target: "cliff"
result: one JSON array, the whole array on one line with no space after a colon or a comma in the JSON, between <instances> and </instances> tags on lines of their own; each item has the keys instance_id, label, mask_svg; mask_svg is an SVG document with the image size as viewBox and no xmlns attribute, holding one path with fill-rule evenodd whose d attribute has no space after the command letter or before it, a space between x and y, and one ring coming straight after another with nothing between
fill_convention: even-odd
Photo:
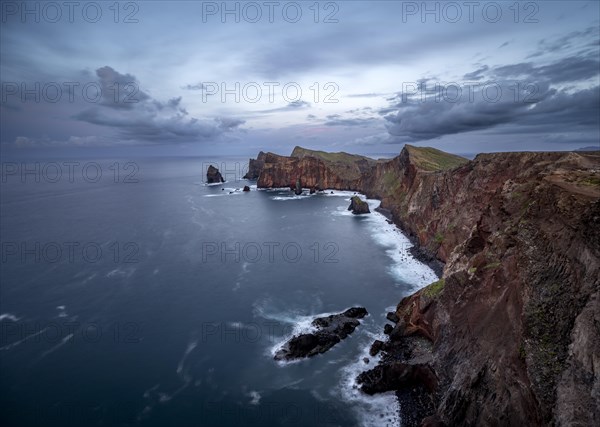
<instances>
[{"instance_id":1,"label":"cliff","mask_svg":"<svg viewBox=\"0 0 600 427\"><path fill-rule=\"evenodd\" d=\"M297 146L290 157L282 156L267 152L262 159L262 170L255 170L258 174L258 188L293 187L299 178L302 187L309 188L323 189L327 188L343 190L358 188L362 176L369 173L373 167L378 161L361 156L344 153L329 153L304 149ZM251 163L253 169L258 163Z\"/></svg>"},{"instance_id":2,"label":"cliff","mask_svg":"<svg viewBox=\"0 0 600 427\"><path fill-rule=\"evenodd\" d=\"M365 392L397 390L400 398L406 390L422 386L429 397L417 421L432 425L599 425L600 415L600 152L506 153L482 154L470 161L432 149L406 146L396 158L384 162L343 154L332 159L295 148L296 156L286 157L267 154L258 179L258 187L284 187L300 177L303 186L356 190L382 200L382 207L390 210L393 220L419 245L425 257L443 263L443 279L401 301L394 316L398 321L383 348L385 356L381 365L363 376Z\"/></svg>"},{"instance_id":3,"label":"cliff","mask_svg":"<svg viewBox=\"0 0 600 427\"><path fill-rule=\"evenodd\" d=\"M248 172L244 175L243 179L257 180L264 166L264 164L266 153L260 151L256 159L249 159L249 163Z\"/></svg>"}]
</instances>

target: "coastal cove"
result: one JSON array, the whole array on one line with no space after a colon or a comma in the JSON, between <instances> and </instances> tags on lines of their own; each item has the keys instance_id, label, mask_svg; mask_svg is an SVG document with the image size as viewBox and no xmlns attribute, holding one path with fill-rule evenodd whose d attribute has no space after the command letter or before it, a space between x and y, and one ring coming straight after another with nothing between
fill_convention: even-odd
<instances>
[{"instance_id":1,"label":"coastal cove","mask_svg":"<svg viewBox=\"0 0 600 427\"><path fill-rule=\"evenodd\" d=\"M600 333L596 326L600 311L600 223L599 152L527 152L480 154L471 161L433 148L405 145L397 158L376 160L346 153L329 153L296 147L289 157L263 152L249 162L248 178L257 178L259 187L291 186L297 195L302 187L308 187L311 193L326 187L363 191L380 199L393 220L415 241L419 258L444 265L442 278L403 300L385 317L392 323L384 326L387 339L373 341L369 355L385 354L376 367L360 374L357 380L361 391L370 395L394 391L401 402L400 415L403 425L533 425L582 423L591 425L600 418L600 379L595 368L600 350ZM358 199L350 206L356 214Z\"/></svg>"},{"instance_id":2,"label":"coastal cove","mask_svg":"<svg viewBox=\"0 0 600 427\"><path fill-rule=\"evenodd\" d=\"M89 425L108 419L123 425L161 426L176 419L180 426L267 426L374 426L399 424L398 404L393 392L371 397L357 390L356 377L379 360L368 353L374 339L385 339L381 326L397 301L437 279L433 271L410 256L411 243L385 216L375 211L380 201L368 198L372 214L355 216L347 209L355 192L334 191L297 196L286 188L257 190L252 182L222 173L227 182L206 185L202 164L215 163L221 171L243 169L244 160L236 158L170 158L140 160L136 184L115 183L111 176L97 183L32 185L10 180L3 188L4 239L15 240L17 233L25 233L16 207L43 212L59 224L67 220L65 209L77 217L89 217L91 222L69 222L68 233L55 234L41 221L29 220L30 244L69 241L97 242L108 255L92 264L81 257L24 265L13 261L3 269L1 364L13 372L4 384L11 393L9 417L28 420L29 425ZM369 311L352 334L322 355L289 363L272 360L276 350L293 335L310 329L311 320L361 305ZM135 243L137 250L133 262L116 264L109 245ZM93 159L104 168L124 159ZM85 371L72 371L73 362L86 359ZM124 209L144 215L118 215ZM91 202L98 196L104 201L100 206ZM51 386L58 381L65 385L59 390ZM43 282L33 282L34 277L49 277ZM37 400L20 399L26 393ZM251 192L240 191L249 184ZM47 199L48 190L56 197Z\"/></svg>"}]
</instances>

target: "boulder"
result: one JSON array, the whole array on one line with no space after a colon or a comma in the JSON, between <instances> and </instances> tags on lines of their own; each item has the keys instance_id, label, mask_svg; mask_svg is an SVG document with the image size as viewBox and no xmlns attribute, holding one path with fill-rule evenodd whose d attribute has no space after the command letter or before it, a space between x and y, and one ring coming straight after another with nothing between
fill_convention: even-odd
<instances>
[{"instance_id":1,"label":"boulder","mask_svg":"<svg viewBox=\"0 0 600 427\"><path fill-rule=\"evenodd\" d=\"M246 186L243 187L243 191L245 192L249 192L250 191L250 187L246 185Z\"/></svg>"},{"instance_id":2,"label":"boulder","mask_svg":"<svg viewBox=\"0 0 600 427\"><path fill-rule=\"evenodd\" d=\"M383 342L379 340L375 340L371 346L369 352L370 356L375 357L381 350L384 344Z\"/></svg>"},{"instance_id":3,"label":"boulder","mask_svg":"<svg viewBox=\"0 0 600 427\"><path fill-rule=\"evenodd\" d=\"M398 323L399 319L396 313L394 312L388 312L386 316L386 318L390 321L394 323Z\"/></svg>"}]
</instances>

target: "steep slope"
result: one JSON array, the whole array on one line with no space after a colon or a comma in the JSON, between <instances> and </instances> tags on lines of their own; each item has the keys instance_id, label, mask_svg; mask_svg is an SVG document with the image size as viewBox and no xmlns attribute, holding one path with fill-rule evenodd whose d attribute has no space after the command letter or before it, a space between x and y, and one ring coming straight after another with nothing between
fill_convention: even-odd
<instances>
[{"instance_id":1,"label":"steep slope","mask_svg":"<svg viewBox=\"0 0 600 427\"><path fill-rule=\"evenodd\" d=\"M600 152L513 153L482 154L470 161L435 150L406 146L398 157L384 162L371 162L359 176L347 174L348 169L335 162L305 154L298 157L271 157L260 174L258 186L287 186L293 177L322 187L357 190L382 200L382 207L390 211L394 220L418 244L425 256L444 263L443 279L401 301L395 314L399 320L384 347L384 363L364 376L363 390L367 392L398 390L399 395L422 385L429 395L429 402L420 413L429 425L594 425L600 422L600 167Z\"/></svg>"}]
</instances>

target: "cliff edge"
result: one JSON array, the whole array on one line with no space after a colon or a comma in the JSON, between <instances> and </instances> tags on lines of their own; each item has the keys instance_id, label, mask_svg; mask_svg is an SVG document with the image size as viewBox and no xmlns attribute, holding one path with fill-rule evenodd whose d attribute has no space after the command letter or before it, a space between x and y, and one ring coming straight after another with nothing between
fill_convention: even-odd
<instances>
[{"instance_id":1,"label":"cliff edge","mask_svg":"<svg viewBox=\"0 0 600 427\"><path fill-rule=\"evenodd\" d=\"M389 342L377 344L385 354L379 367L362 375L364 391L373 392L396 390L399 398L421 386L427 398L417 416L406 413L402 415L409 425L599 425L600 417L600 152L532 152L481 154L471 161L430 148L406 146L398 156L384 162L344 153L325 153L296 148L291 158L267 153L258 178L258 187L285 187L299 178L304 186L360 191L370 197L379 198L396 223L420 248L419 257L444 266L441 280L403 299L391 317L398 321L393 328L388 324Z\"/></svg>"}]
</instances>

